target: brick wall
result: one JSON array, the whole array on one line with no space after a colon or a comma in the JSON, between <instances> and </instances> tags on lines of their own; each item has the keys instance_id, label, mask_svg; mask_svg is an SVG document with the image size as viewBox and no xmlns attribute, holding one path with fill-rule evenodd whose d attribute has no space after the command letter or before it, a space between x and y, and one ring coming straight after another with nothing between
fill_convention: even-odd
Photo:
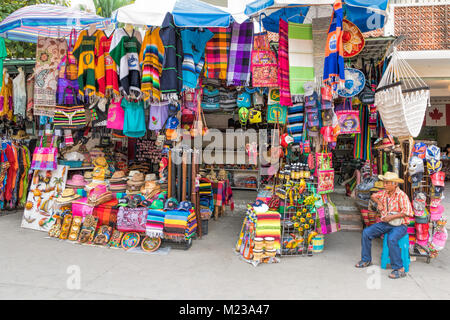
<instances>
[{"instance_id":1,"label":"brick wall","mask_svg":"<svg viewBox=\"0 0 450 320\"><path fill-rule=\"evenodd\" d=\"M396 6L394 9L394 34L397 36L405 34L406 38L399 46L399 50L411 51L424 50L450 50L450 5L423 5L421 6Z\"/></svg>"}]
</instances>

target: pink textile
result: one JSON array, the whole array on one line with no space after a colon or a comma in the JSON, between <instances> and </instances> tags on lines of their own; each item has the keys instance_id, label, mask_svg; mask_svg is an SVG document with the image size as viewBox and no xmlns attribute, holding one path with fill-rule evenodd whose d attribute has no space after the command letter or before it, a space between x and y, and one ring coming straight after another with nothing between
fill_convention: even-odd
<instances>
[{"instance_id":1,"label":"pink textile","mask_svg":"<svg viewBox=\"0 0 450 320\"><path fill-rule=\"evenodd\" d=\"M280 105L285 106L291 106L293 105L290 92L289 75L289 71L288 36L288 23L280 18L279 25L279 40L278 63L279 71L278 76L278 80L280 92Z\"/></svg>"}]
</instances>

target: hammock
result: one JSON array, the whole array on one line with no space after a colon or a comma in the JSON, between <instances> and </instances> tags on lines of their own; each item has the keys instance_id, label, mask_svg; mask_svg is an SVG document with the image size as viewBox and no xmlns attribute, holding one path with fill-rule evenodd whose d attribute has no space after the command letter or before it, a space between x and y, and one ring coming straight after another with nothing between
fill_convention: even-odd
<instances>
[{"instance_id":1,"label":"hammock","mask_svg":"<svg viewBox=\"0 0 450 320\"><path fill-rule=\"evenodd\" d=\"M401 58L394 47L391 60L380 82L375 94L375 104L381 116L384 125L389 134L399 138L417 137L420 132L423 122L427 105L429 103L430 93L429 87L417 74L406 61Z\"/></svg>"}]
</instances>

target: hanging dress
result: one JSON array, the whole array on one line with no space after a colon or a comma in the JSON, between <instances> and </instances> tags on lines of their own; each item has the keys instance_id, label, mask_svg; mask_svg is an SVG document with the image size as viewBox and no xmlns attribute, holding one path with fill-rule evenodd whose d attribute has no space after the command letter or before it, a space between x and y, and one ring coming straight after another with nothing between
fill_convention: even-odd
<instances>
[{"instance_id":1,"label":"hanging dress","mask_svg":"<svg viewBox=\"0 0 450 320\"><path fill-rule=\"evenodd\" d=\"M54 117L54 115L56 104L56 96L58 72L57 68L61 60L66 54L68 47L66 39L62 38L57 39L38 36L36 55L35 77L34 98L34 115Z\"/></svg>"},{"instance_id":2,"label":"hanging dress","mask_svg":"<svg viewBox=\"0 0 450 320\"><path fill-rule=\"evenodd\" d=\"M14 78L13 83L13 91L14 111L14 115L19 115L23 117L24 118L25 117L26 109L26 94L25 75L23 70L21 68L18 75Z\"/></svg>"},{"instance_id":3,"label":"hanging dress","mask_svg":"<svg viewBox=\"0 0 450 320\"><path fill-rule=\"evenodd\" d=\"M2 87L0 91L0 117L6 116L8 120L12 120L13 100L13 82L8 73L6 71L3 76L3 83Z\"/></svg>"}]
</instances>

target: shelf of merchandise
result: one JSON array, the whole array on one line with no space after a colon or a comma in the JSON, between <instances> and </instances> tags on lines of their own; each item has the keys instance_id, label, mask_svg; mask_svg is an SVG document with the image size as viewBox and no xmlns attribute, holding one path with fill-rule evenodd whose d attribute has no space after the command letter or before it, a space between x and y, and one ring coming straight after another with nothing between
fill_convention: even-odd
<instances>
[{"instance_id":1,"label":"shelf of merchandise","mask_svg":"<svg viewBox=\"0 0 450 320\"><path fill-rule=\"evenodd\" d=\"M81 170L79 171L84 170L92 170L95 168L93 167L81 167L77 168L71 168L67 169L70 171Z\"/></svg>"}]
</instances>

